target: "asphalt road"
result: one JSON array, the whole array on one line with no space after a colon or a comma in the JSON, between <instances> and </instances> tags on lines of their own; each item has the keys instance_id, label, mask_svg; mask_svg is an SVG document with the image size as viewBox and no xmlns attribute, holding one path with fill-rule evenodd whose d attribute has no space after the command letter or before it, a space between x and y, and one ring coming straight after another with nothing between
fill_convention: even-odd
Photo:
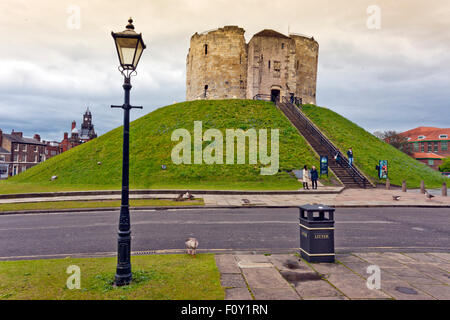
<instances>
[{"instance_id":1,"label":"asphalt road","mask_svg":"<svg viewBox=\"0 0 450 320\"><path fill-rule=\"evenodd\" d=\"M196 209L141 211L132 212L132 251L183 249L185 238L193 236L199 240L199 249L229 249L245 251L256 249L262 249L274 252L290 250L299 247L298 210L294 208L290 209L244 208L240 209ZM93 212L5 215L0 217L0 259L40 258L70 255L114 254L117 248L116 235L119 210L108 212ZM337 208L335 215L335 244L337 252L362 251L414 251L418 252L431 251L450 251L450 208Z\"/></svg>"}]
</instances>

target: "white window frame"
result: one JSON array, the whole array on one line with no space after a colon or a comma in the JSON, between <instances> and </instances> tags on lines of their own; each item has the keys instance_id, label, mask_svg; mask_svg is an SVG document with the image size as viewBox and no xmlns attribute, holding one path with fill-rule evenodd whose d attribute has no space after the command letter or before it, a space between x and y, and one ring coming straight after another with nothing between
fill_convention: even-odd
<instances>
[{"instance_id":1,"label":"white window frame","mask_svg":"<svg viewBox=\"0 0 450 320\"><path fill-rule=\"evenodd\" d=\"M420 137L419 135L417 139L419 140L422 140L426 138L426 136L420 135Z\"/></svg>"},{"instance_id":2,"label":"white window frame","mask_svg":"<svg viewBox=\"0 0 450 320\"><path fill-rule=\"evenodd\" d=\"M440 136L439 134L439 139L448 139L448 135L446 134L441 134Z\"/></svg>"}]
</instances>

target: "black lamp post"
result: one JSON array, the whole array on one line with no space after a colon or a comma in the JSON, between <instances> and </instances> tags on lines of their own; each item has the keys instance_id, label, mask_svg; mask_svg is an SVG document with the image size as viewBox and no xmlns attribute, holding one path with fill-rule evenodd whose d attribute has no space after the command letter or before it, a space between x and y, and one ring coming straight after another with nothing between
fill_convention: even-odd
<instances>
[{"instance_id":1,"label":"black lamp post","mask_svg":"<svg viewBox=\"0 0 450 320\"><path fill-rule=\"evenodd\" d=\"M123 87L125 92L124 99L124 104L119 106L115 105L110 106L113 108L122 108L124 111L123 151L122 180L122 189L120 214L118 236L118 261L115 279L115 285L119 286L128 285L132 279L130 256L131 252L131 237L129 207L129 117L130 109L134 108L138 108L142 109L142 106L130 106L130 91L132 87L130 83L130 78L133 73L136 73L136 68L143 51L146 47L143 41L142 36L134 31L133 21L130 17L128 24L123 32L111 33L114 39L120 63L119 69L124 77L124 82Z\"/></svg>"}]
</instances>

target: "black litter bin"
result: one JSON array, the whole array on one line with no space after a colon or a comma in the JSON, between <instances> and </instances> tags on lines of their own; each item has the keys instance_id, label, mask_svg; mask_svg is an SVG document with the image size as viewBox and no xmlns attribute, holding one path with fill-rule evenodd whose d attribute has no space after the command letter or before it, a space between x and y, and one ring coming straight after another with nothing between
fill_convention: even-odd
<instances>
[{"instance_id":1,"label":"black litter bin","mask_svg":"<svg viewBox=\"0 0 450 320\"><path fill-rule=\"evenodd\" d=\"M299 206L300 246L300 254L307 262L335 262L334 241L334 213L335 209L324 205L308 205Z\"/></svg>"}]
</instances>

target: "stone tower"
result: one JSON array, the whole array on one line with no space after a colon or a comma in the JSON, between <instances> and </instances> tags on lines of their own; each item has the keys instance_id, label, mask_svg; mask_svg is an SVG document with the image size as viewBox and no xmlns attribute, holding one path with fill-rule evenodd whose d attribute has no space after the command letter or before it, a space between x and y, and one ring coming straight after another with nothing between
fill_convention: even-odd
<instances>
[{"instance_id":1,"label":"stone tower","mask_svg":"<svg viewBox=\"0 0 450 320\"><path fill-rule=\"evenodd\" d=\"M191 37L189 50L186 63L187 68L186 91L186 100L207 99L225 99L236 98L245 99L246 93L246 82L247 62L246 45L244 35L244 29L234 26L226 26L222 28L200 34L196 33Z\"/></svg>"},{"instance_id":2,"label":"stone tower","mask_svg":"<svg viewBox=\"0 0 450 320\"><path fill-rule=\"evenodd\" d=\"M247 45L245 42L244 29L234 26L226 26L218 29L200 34L196 33L192 36L186 63L186 100L207 99L228 99L232 98L251 99L257 95L265 95L278 100L281 96L302 98L303 103L316 103L316 88L318 57L318 43L311 37L295 34L287 36L273 30L266 29L254 35Z\"/></svg>"}]
</instances>

